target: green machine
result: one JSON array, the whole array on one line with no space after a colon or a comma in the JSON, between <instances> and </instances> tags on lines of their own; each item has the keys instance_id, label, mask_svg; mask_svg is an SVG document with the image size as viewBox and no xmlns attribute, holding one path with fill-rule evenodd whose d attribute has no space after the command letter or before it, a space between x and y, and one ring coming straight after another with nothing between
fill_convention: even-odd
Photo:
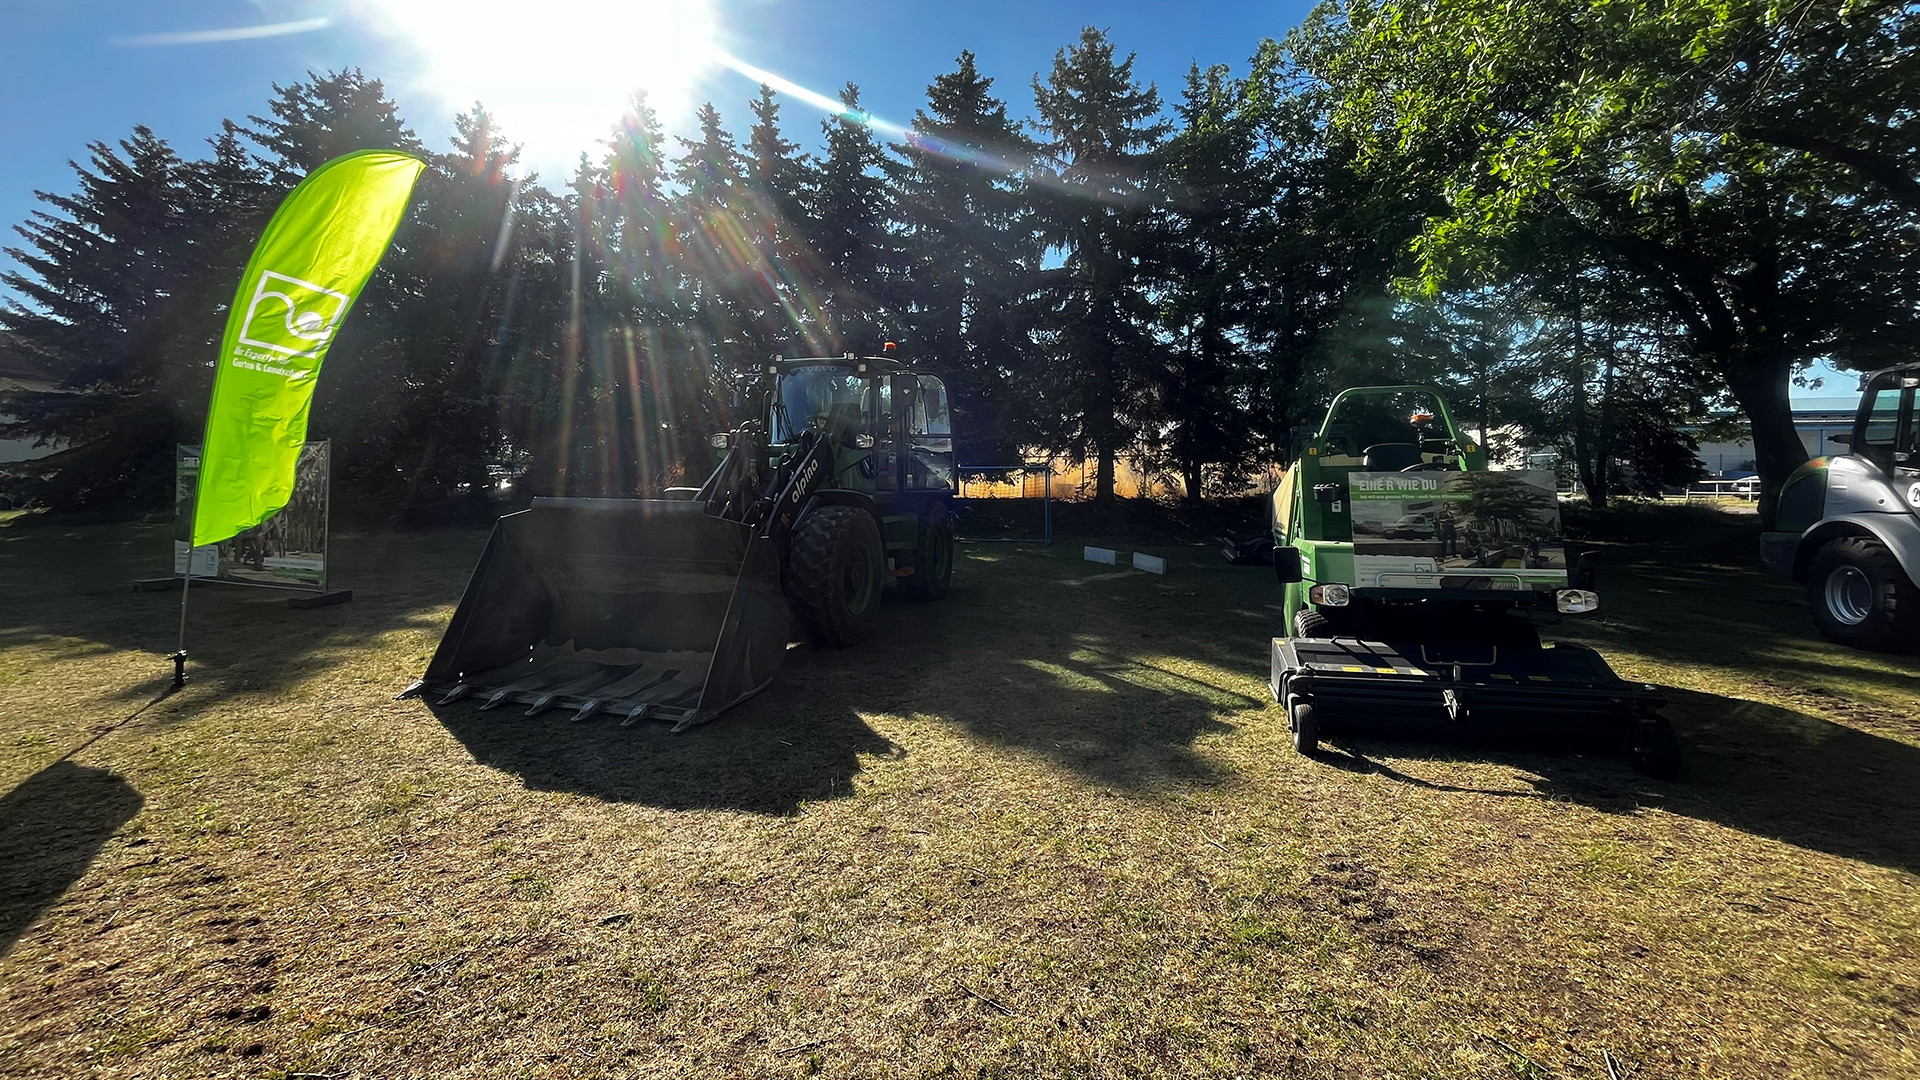
<instances>
[{"instance_id":1,"label":"green machine","mask_svg":"<svg viewBox=\"0 0 1920 1080\"><path fill-rule=\"evenodd\" d=\"M1575 644L1542 642L1533 618L1538 612L1580 616L1598 610L1594 559L1567 560L1553 476L1545 471L1492 471L1483 448L1461 433L1440 391L1426 385L1348 388L1334 398L1318 431L1305 439L1272 498L1273 566L1284 589L1285 634L1272 640L1270 692L1286 709L1296 749L1311 754L1324 734L1378 728L1474 734L1507 733L1601 736L1631 750L1637 765L1654 776L1675 776L1680 767L1676 740L1659 710L1666 701L1653 687L1620 679L1595 651Z\"/></svg>"},{"instance_id":2,"label":"green machine","mask_svg":"<svg viewBox=\"0 0 1920 1080\"><path fill-rule=\"evenodd\" d=\"M725 455L701 487L668 488L663 499L538 498L530 509L500 518L425 674L407 693L432 693L443 706L471 698L483 709L523 703L529 716L564 708L580 721L608 715L630 724L646 718L672 722L677 730L708 719L768 686L797 626L815 644L850 647L871 635L888 582L915 599L936 600L947 594L953 570L954 451L946 390L940 381L897 360L889 355L774 360L742 379L740 406L749 420L711 440Z\"/></svg>"},{"instance_id":3,"label":"green machine","mask_svg":"<svg viewBox=\"0 0 1920 1080\"><path fill-rule=\"evenodd\" d=\"M1815 623L1828 639L1860 648L1910 652L1920 644L1920 506L1920 364L1908 364L1871 373L1862 379L1862 398L1851 433L1829 437L1848 452L1810 460L1790 475L1782 489L1773 530L1762 534L1761 558L1773 570L1805 585Z\"/></svg>"}]
</instances>

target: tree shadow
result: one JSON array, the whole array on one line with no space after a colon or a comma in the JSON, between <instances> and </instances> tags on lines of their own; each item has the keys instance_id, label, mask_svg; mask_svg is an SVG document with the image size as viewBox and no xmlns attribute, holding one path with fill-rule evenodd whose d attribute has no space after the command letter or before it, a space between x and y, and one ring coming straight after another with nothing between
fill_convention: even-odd
<instances>
[{"instance_id":1,"label":"tree shadow","mask_svg":"<svg viewBox=\"0 0 1920 1080\"><path fill-rule=\"evenodd\" d=\"M1431 790L1572 802L1609 812L1626 813L1650 806L1808 849L1920 874L1920 747L1783 707L1666 687L1671 703L1666 711L1680 737L1687 766L1686 779L1662 783L1639 774L1617 753L1570 758L1565 750L1598 748L1588 744L1558 741L1497 745L1487 742L1390 741L1371 737L1343 737L1319 757L1329 765ZM1431 781L1374 759L1381 754L1418 761L1498 761L1530 775L1527 789L1470 788Z\"/></svg>"},{"instance_id":2,"label":"tree shadow","mask_svg":"<svg viewBox=\"0 0 1920 1080\"><path fill-rule=\"evenodd\" d=\"M103 845L143 807L143 797L123 779L109 771L80 765L63 759L30 777L0 799L0 915L0 955L4 955L35 920L84 874Z\"/></svg>"}]
</instances>

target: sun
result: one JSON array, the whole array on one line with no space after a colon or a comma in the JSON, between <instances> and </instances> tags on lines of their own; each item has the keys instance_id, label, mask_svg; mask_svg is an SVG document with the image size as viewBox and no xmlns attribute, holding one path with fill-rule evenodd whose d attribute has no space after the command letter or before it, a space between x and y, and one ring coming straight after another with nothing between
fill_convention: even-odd
<instances>
[{"instance_id":1,"label":"sun","mask_svg":"<svg viewBox=\"0 0 1920 1080\"><path fill-rule=\"evenodd\" d=\"M368 0L382 28L411 42L423 58L422 87L462 108L478 100L494 115L508 140L525 145L528 159L543 166L569 162L583 150L594 156L634 90L645 91L652 106L670 123L690 113L698 82L714 62L714 18L709 0L406 0Z\"/></svg>"}]
</instances>

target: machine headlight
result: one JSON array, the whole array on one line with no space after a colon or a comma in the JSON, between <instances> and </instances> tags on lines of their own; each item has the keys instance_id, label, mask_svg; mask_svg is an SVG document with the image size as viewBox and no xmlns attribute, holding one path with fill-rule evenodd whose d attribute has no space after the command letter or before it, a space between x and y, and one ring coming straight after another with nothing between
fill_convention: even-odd
<instances>
[{"instance_id":1,"label":"machine headlight","mask_svg":"<svg viewBox=\"0 0 1920 1080\"><path fill-rule=\"evenodd\" d=\"M1582 614L1596 611L1599 606L1599 597L1597 592L1581 589L1565 589L1556 591L1555 597L1557 610L1562 613L1573 614Z\"/></svg>"},{"instance_id":2,"label":"machine headlight","mask_svg":"<svg viewBox=\"0 0 1920 1080\"><path fill-rule=\"evenodd\" d=\"M722 450L729 449L732 445L732 434L728 432L722 432L711 435L709 441L712 448Z\"/></svg>"},{"instance_id":3,"label":"machine headlight","mask_svg":"<svg viewBox=\"0 0 1920 1080\"><path fill-rule=\"evenodd\" d=\"M1351 601L1350 587L1345 584L1314 585L1308 591L1309 600L1314 604L1331 607L1347 607Z\"/></svg>"}]
</instances>

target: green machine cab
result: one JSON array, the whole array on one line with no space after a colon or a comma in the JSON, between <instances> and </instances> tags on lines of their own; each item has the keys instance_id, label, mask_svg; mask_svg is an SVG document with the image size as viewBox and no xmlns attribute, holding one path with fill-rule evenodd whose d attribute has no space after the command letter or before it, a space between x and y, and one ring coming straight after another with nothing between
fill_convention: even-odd
<instances>
[{"instance_id":1,"label":"green machine cab","mask_svg":"<svg viewBox=\"0 0 1920 1080\"><path fill-rule=\"evenodd\" d=\"M1550 472L1491 470L1485 449L1460 431L1442 393L1428 385L1348 388L1334 398L1319 429L1300 445L1271 502L1274 570L1284 589L1285 633L1273 639L1270 690L1286 710L1297 750L1313 752L1323 734L1376 727L1468 732L1568 732L1579 727L1620 739L1644 770L1670 776L1679 769L1677 745L1659 711L1665 700L1653 687L1621 680L1592 649L1568 643L1542 644L1532 616L1541 612L1580 616L1599 609L1592 557L1569 561L1560 533L1558 498Z\"/></svg>"}]
</instances>

